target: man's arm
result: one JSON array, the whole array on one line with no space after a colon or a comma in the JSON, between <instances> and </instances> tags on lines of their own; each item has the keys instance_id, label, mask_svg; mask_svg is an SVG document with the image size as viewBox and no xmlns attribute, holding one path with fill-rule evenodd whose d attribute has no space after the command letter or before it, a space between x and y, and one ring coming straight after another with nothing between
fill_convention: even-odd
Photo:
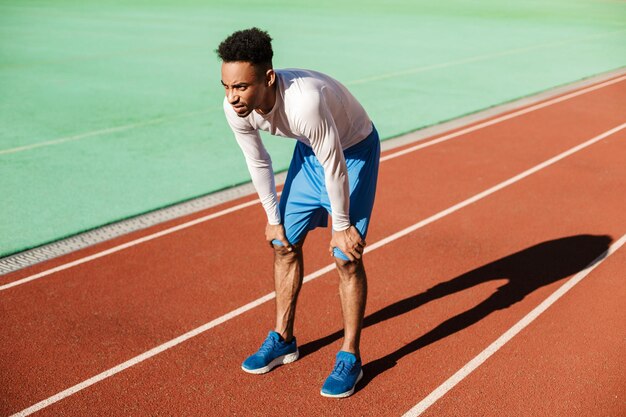
<instances>
[{"instance_id":1,"label":"man's arm","mask_svg":"<svg viewBox=\"0 0 626 417\"><path fill-rule=\"evenodd\" d=\"M226 118L235 136L237 142L242 151L254 186L260 199L267 216L268 221L268 225L281 225L281 220L279 210L271 158L263 144L260 136L258 130L254 129L247 121L240 119L232 110L226 101L224 107Z\"/></svg>"},{"instance_id":2,"label":"man's arm","mask_svg":"<svg viewBox=\"0 0 626 417\"><path fill-rule=\"evenodd\" d=\"M271 158L262 143L259 133L256 130L249 133L245 133L235 132L235 136L238 143L243 152L252 181L263 206L266 212L269 224L277 225L281 223L278 204Z\"/></svg>"},{"instance_id":3,"label":"man's arm","mask_svg":"<svg viewBox=\"0 0 626 417\"><path fill-rule=\"evenodd\" d=\"M272 165L271 158L262 143L259 133L256 130L252 132L244 134L239 132L235 132L235 136L239 145L243 152L252 181L255 188L267 215L268 220L265 231L266 239L271 245L273 240L277 240L290 251L293 249L291 245L286 238L284 228L281 222L280 214L278 208L278 202Z\"/></svg>"}]
</instances>

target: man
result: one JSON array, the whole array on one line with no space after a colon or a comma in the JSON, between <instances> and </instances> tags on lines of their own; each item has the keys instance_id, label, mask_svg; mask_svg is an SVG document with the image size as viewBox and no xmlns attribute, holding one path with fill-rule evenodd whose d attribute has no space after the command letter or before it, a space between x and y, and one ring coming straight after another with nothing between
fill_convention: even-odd
<instances>
[{"instance_id":1,"label":"man","mask_svg":"<svg viewBox=\"0 0 626 417\"><path fill-rule=\"evenodd\" d=\"M332 234L329 250L335 261L340 279L339 289L344 323L344 339L333 370L323 385L321 394L330 397L346 397L352 394L362 375L359 345L367 293L367 285L362 256L375 193L380 151L378 134L364 109L342 84L326 75L312 71L296 69L273 70L271 39L267 32L253 28L233 33L220 44L216 52L222 60L221 81L225 89L224 111L228 122L243 153L253 182L267 215L266 238L274 250L274 274L276 293L276 325L258 351L243 362L242 370L255 374L265 373L278 365L293 362L298 358L296 339L293 334L296 303L303 278L302 246L309 230L327 226L329 212L332 216ZM259 129L275 135L298 140L280 201L277 197L271 160L260 138Z\"/></svg>"}]
</instances>

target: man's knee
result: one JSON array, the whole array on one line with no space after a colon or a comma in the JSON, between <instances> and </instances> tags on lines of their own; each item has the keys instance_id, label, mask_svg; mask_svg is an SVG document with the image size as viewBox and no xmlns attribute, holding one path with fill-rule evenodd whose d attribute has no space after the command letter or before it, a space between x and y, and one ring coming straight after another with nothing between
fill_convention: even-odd
<instances>
[{"instance_id":1,"label":"man's knee","mask_svg":"<svg viewBox=\"0 0 626 417\"><path fill-rule=\"evenodd\" d=\"M356 276L358 277L363 275L362 272L364 270L363 263L362 259L355 259L354 261L346 260L338 257L334 257L337 268L340 272L340 276Z\"/></svg>"},{"instance_id":2,"label":"man's knee","mask_svg":"<svg viewBox=\"0 0 626 417\"><path fill-rule=\"evenodd\" d=\"M272 246L277 259L282 259L280 260L288 261L296 258L300 256L302 252L302 243L292 244L289 248L279 243L272 242Z\"/></svg>"}]
</instances>

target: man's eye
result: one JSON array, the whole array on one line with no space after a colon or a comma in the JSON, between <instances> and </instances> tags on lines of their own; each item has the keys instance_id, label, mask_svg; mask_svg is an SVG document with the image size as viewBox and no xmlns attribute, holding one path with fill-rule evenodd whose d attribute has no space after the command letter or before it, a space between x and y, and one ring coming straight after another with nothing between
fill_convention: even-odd
<instances>
[{"instance_id":1,"label":"man's eye","mask_svg":"<svg viewBox=\"0 0 626 417\"><path fill-rule=\"evenodd\" d=\"M239 86L237 89L240 91L244 91L247 87L248 86Z\"/></svg>"}]
</instances>

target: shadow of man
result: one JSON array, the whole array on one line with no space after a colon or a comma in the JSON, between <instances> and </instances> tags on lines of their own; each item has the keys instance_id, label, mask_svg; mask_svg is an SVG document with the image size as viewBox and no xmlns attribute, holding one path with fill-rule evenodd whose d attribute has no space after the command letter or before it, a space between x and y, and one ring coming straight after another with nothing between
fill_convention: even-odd
<instances>
[{"instance_id":1,"label":"shadow of man","mask_svg":"<svg viewBox=\"0 0 626 417\"><path fill-rule=\"evenodd\" d=\"M540 243L470 271L448 281L438 284L424 292L396 302L365 317L363 327L368 327L409 312L427 303L483 283L493 280L508 279L507 283L497 288L495 292L486 299L472 308L445 321L430 331L392 353L364 365L364 377L360 385L361 389L374 378L394 366L401 358L435 342L471 326L495 311L507 308L520 301L537 289L572 275L603 259L612 241L612 237L605 235L577 235ZM339 331L322 338L308 343L300 347L301 358L341 338L344 332Z\"/></svg>"}]
</instances>

